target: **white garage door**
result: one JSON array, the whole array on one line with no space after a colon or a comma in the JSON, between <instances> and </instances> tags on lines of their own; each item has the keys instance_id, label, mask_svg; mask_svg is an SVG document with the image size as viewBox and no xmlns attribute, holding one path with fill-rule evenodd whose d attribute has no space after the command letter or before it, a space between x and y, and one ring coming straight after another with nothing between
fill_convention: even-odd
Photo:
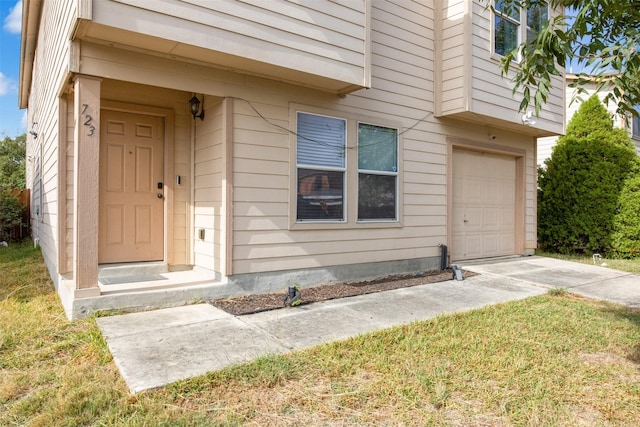
<instances>
[{"instance_id":1,"label":"white garage door","mask_svg":"<svg viewBox=\"0 0 640 427\"><path fill-rule=\"evenodd\" d=\"M511 255L515 253L515 235L516 165L515 158L491 154L459 150L453 150L452 238L451 259L460 260Z\"/></svg>"}]
</instances>

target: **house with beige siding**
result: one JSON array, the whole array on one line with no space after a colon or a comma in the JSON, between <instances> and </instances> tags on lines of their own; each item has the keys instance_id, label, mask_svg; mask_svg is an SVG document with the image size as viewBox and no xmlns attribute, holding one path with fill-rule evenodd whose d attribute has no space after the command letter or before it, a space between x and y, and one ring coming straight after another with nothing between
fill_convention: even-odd
<instances>
[{"instance_id":1,"label":"house with beige siding","mask_svg":"<svg viewBox=\"0 0 640 427\"><path fill-rule=\"evenodd\" d=\"M24 0L20 93L20 105L29 110L28 181L32 196L33 232L69 318L83 317L101 309L141 310L241 294L284 291L294 282L302 288L318 284L440 269L442 245L447 246L449 261L532 254L536 246L536 138L563 132L565 93L559 77L547 105L534 122L523 123L519 94L513 96L509 78L500 77L499 60L506 50L523 40L541 22L528 22L528 16L548 17L549 11L508 16L492 11L480 0L198 0Z\"/></svg>"},{"instance_id":2,"label":"house with beige siding","mask_svg":"<svg viewBox=\"0 0 640 427\"><path fill-rule=\"evenodd\" d=\"M631 139L635 146L637 154L640 155L640 118L629 115L621 115L617 113L617 105L611 102L607 103L605 98L611 93L612 89L607 88L598 90L595 82L583 85L584 93L577 96L576 88L570 86L578 80L578 75L569 73L565 75L565 81L566 123L570 121L578 110L582 102L597 93L599 98L611 116L614 126L615 127L627 130ZM539 138L537 142L537 160L538 166L544 166L546 160L550 158L554 147L556 146L558 139L558 135Z\"/></svg>"}]
</instances>

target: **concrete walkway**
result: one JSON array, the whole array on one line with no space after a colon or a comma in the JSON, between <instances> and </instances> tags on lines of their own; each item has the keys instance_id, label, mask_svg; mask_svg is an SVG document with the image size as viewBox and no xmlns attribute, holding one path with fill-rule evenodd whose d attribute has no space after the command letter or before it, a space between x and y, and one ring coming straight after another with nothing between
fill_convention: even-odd
<instances>
[{"instance_id":1,"label":"concrete walkway","mask_svg":"<svg viewBox=\"0 0 640 427\"><path fill-rule=\"evenodd\" d=\"M455 280L324 302L242 316L233 316L208 304L202 304L101 318L96 319L120 371L132 392L159 387L178 380L196 376L266 355L284 353L354 336L376 330L435 317L439 315L465 311L542 294L553 288L563 288L580 295L640 308L640 276L600 267L538 257L527 257L472 264L461 263L462 268L482 274L459 281Z\"/></svg>"}]
</instances>

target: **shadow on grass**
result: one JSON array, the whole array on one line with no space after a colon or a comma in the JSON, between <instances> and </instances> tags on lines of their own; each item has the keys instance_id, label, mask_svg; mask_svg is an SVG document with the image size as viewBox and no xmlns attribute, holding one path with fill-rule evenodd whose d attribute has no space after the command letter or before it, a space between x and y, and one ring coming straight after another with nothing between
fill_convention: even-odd
<instances>
[{"instance_id":1,"label":"shadow on grass","mask_svg":"<svg viewBox=\"0 0 640 427\"><path fill-rule=\"evenodd\" d=\"M611 314L626 321L630 324L634 325L640 335L640 308L632 308L611 304L610 303L605 311ZM637 340L630 350L626 358L637 365L640 370L640 340Z\"/></svg>"},{"instance_id":2,"label":"shadow on grass","mask_svg":"<svg viewBox=\"0 0 640 427\"><path fill-rule=\"evenodd\" d=\"M20 302L28 301L39 296L47 295L55 291L54 287L50 279L39 247L34 247L33 243L29 240L18 242L10 243L8 247L0 246L0 301L10 298Z\"/></svg>"}]
</instances>

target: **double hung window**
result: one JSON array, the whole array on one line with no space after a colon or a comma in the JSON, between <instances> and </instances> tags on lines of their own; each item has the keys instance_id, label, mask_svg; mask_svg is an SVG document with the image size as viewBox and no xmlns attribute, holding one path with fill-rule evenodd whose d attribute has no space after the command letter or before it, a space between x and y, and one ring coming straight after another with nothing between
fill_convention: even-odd
<instances>
[{"instance_id":1,"label":"double hung window","mask_svg":"<svg viewBox=\"0 0 640 427\"><path fill-rule=\"evenodd\" d=\"M346 120L337 118L299 112L297 116L297 221L319 220L338 221L344 221L344 197L346 162Z\"/></svg>"},{"instance_id":2,"label":"double hung window","mask_svg":"<svg viewBox=\"0 0 640 427\"><path fill-rule=\"evenodd\" d=\"M358 220L395 220L397 216L397 201L398 152L397 147L398 133L396 129L362 123L358 123Z\"/></svg>"},{"instance_id":3,"label":"double hung window","mask_svg":"<svg viewBox=\"0 0 640 427\"><path fill-rule=\"evenodd\" d=\"M316 114L297 112L296 149L296 222L394 221L398 219L398 129L346 119ZM347 210L350 200L354 217L349 218ZM348 139L357 141L351 144L346 143Z\"/></svg>"},{"instance_id":4,"label":"double hung window","mask_svg":"<svg viewBox=\"0 0 640 427\"><path fill-rule=\"evenodd\" d=\"M530 41L534 39L536 35L548 22L548 6L544 6L538 5L529 7L528 9L520 8L514 5L507 7L502 0L496 0L494 3L494 44L493 49L496 54L504 56L515 49L521 44L523 40Z\"/></svg>"}]
</instances>

